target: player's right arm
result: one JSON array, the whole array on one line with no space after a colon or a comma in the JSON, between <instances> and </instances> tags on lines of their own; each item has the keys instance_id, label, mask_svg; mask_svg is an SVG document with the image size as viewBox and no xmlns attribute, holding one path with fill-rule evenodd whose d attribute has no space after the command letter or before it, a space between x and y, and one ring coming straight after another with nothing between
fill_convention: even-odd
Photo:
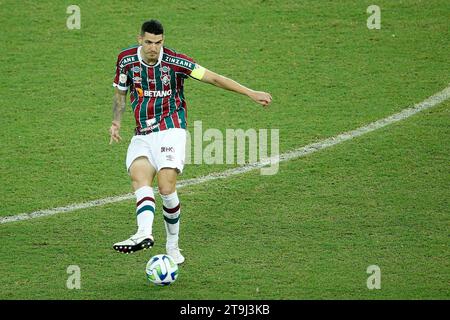
<instances>
[{"instance_id":1,"label":"player's right arm","mask_svg":"<svg viewBox=\"0 0 450 320\"><path fill-rule=\"evenodd\" d=\"M127 73L127 69L125 67L121 62L125 55L122 51L117 58L115 75L113 83L114 90L113 105L113 118L111 126L109 130L110 134L110 144L114 142L120 142L122 138L121 138L119 134L121 123L122 116L125 110L126 102L126 96L130 86L130 79Z\"/></svg>"},{"instance_id":2,"label":"player's right arm","mask_svg":"<svg viewBox=\"0 0 450 320\"><path fill-rule=\"evenodd\" d=\"M111 138L110 139L110 144L114 142L120 142L122 138L121 138L119 134L121 123L122 116L124 112L126 104L126 97L127 91L121 90L116 87L114 88L113 109L113 118L111 126L109 130Z\"/></svg>"}]
</instances>

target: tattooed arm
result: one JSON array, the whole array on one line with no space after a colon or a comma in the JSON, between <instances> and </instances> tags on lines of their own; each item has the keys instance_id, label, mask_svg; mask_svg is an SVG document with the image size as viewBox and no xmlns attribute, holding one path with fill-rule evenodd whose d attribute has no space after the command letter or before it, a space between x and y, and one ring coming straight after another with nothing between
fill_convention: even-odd
<instances>
[{"instance_id":1,"label":"tattooed arm","mask_svg":"<svg viewBox=\"0 0 450 320\"><path fill-rule=\"evenodd\" d=\"M127 91L123 91L115 88L114 94L113 105L113 117L112 124L109 130L111 138L110 139L110 144L114 142L120 142L122 138L121 138L119 134L121 121L123 113L125 109L126 103L126 97Z\"/></svg>"}]
</instances>

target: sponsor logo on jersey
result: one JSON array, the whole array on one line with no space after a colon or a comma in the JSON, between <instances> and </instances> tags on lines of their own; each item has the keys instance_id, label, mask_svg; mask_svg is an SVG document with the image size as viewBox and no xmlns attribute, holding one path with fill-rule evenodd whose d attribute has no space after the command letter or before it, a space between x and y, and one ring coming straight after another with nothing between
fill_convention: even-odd
<instances>
[{"instance_id":1,"label":"sponsor logo on jersey","mask_svg":"<svg viewBox=\"0 0 450 320\"><path fill-rule=\"evenodd\" d=\"M133 80L134 83L139 84L141 83L142 79L141 77L134 77Z\"/></svg>"},{"instance_id":2,"label":"sponsor logo on jersey","mask_svg":"<svg viewBox=\"0 0 450 320\"><path fill-rule=\"evenodd\" d=\"M119 66L121 68L122 68L126 65L132 62L135 62L136 60L136 56L130 56L123 58L120 63Z\"/></svg>"},{"instance_id":3,"label":"sponsor logo on jersey","mask_svg":"<svg viewBox=\"0 0 450 320\"><path fill-rule=\"evenodd\" d=\"M140 130L142 132L150 131L154 130L154 129L159 127L159 124L155 118L150 119L146 120L146 123L147 127Z\"/></svg>"},{"instance_id":4,"label":"sponsor logo on jersey","mask_svg":"<svg viewBox=\"0 0 450 320\"><path fill-rule=\"evenodd\" d=\"M144 96L147 97L153 98L153 97L157 98L162 97L166 97L171 95L172 94L172 90L156 91L144 90Z\"/></svg>"},{"instance_id":5,"label":"sponsor logo on jersey","mask_svg":"<svg viewBox=\"0 0 450 320\"><path fill-rule=\"evenodd\" d=\"M139 73L141 70L142 69L138 66L134 66L131 70L135 73Z\"/></svg>"},{"instance_id":6,"label":"sponsor logo on jersey","mask_svg":"<svg viewBox=\"0 0 450 320\"><path fill-rule=\"evenodd\" d=\"M156 124L150 127L140 129L139 131L142 132L153 131L154 129L159 127L159 123L157 124Z\"/></svg>"},{"instance_id":7,"label":"sponsor logo on jersey","mask_svg":"<svg viewBox=\"0 0 450 320\"><path fill-rule=\"evenodd\" d=\"M191 69L195 68L194 67L194 64L191 62L187 60L182 59L169 56L165 55L167 56L164 56L164 61L168 63L174 64L179 66L184 67Z\"/></svg>"},{"instance_id":8,"label":"sponsor logo on jersey","mask_svg":"<svg viewBox=\"0 0 450 320\"><path fill-rule=\"evenodd\" d=\"M154 118L150 119L147 119L146 122L147 127L150 127L154 125L154 124L158 121Z\"/></svg>"}]
</instances>

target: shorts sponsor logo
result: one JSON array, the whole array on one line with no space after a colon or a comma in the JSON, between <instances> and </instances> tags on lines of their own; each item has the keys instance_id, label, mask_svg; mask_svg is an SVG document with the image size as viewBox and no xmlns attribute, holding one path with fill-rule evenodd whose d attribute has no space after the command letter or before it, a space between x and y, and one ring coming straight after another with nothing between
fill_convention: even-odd
<instances>
[{"instance_id":1,"label":"shorts sponsor logo","mask_svg":"<svg viewBox=\"0 0 450 320\"><path fill-rule=\"evenodd\" d=\"M175 152L174 147L161 147L161 153L168 152Z\"/></svg>"}]
</instances>

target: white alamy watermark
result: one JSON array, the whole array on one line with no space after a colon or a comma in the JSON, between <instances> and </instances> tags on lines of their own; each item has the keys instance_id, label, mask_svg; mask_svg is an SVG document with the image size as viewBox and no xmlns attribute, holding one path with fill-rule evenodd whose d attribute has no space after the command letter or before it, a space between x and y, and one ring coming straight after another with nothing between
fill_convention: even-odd
<instances>
[{"instance_id":1,"label":"white alamy watermark","mask_svg":"<svg viewBox=\"0 0 450 320\"><path fill-rule=\"evenodd\" d=\"M273 175L278 172L279 164L279 129L248 129L244 131L243 129L226 129L224 134L220 129L210 128L203 130L202 121L194 121L193 136L187 131L185 164L237 164L241 165L259 162L264 162L268 165L260 169L262 175Z\"/></svg>"},{"instance_id":2,"label":"white alamy watermark","mask_svg":"<svg viewBox=\"0 0 450 320\"><path fill-rule=\"evenodd\" d=\"M66 287L71 290L76 289L81 289L81 271L79 266L77 265L69 265L66 271L69 276L66 282Z\"/></svg>"},{"instance_id":3,"label":"white alamy watermark","mask_svg":"<svg viewBox=\"0 0 450 320\"><path fill-rule=\"evenodd\" d=\"M381 270L379 266L375 265L371 265L367 267L366 273L370 275L367 280L367 288L370 290L377 289L381 289Z\"/></svg>"},{"instance_id":4,"label":"white alamy watermark","mask_svg":"<svg viewBox=\"0 0 450 320\"><path fill-rule=\"evenodd\" d=\"M69 30L78 29L82 28L81 27L81 14L80 7L76 5L71 5L67 7L66 12L66 13L71 15L66 19L66 25Z\"/></svg>"},{"instance_id":5,"label":"white alamy watermark","mask_svg":"<svg viewBox=\"0 0 450 320\"><path fill-rule=\"evenodd\" d=\"M366 10L369 15L370 13L370 15L367 20L367 28L371 30L373 29L377 29L377 30L381 29L381 10L379 6L377 5L370 5Z\"/></svg>"}]
</instances>

